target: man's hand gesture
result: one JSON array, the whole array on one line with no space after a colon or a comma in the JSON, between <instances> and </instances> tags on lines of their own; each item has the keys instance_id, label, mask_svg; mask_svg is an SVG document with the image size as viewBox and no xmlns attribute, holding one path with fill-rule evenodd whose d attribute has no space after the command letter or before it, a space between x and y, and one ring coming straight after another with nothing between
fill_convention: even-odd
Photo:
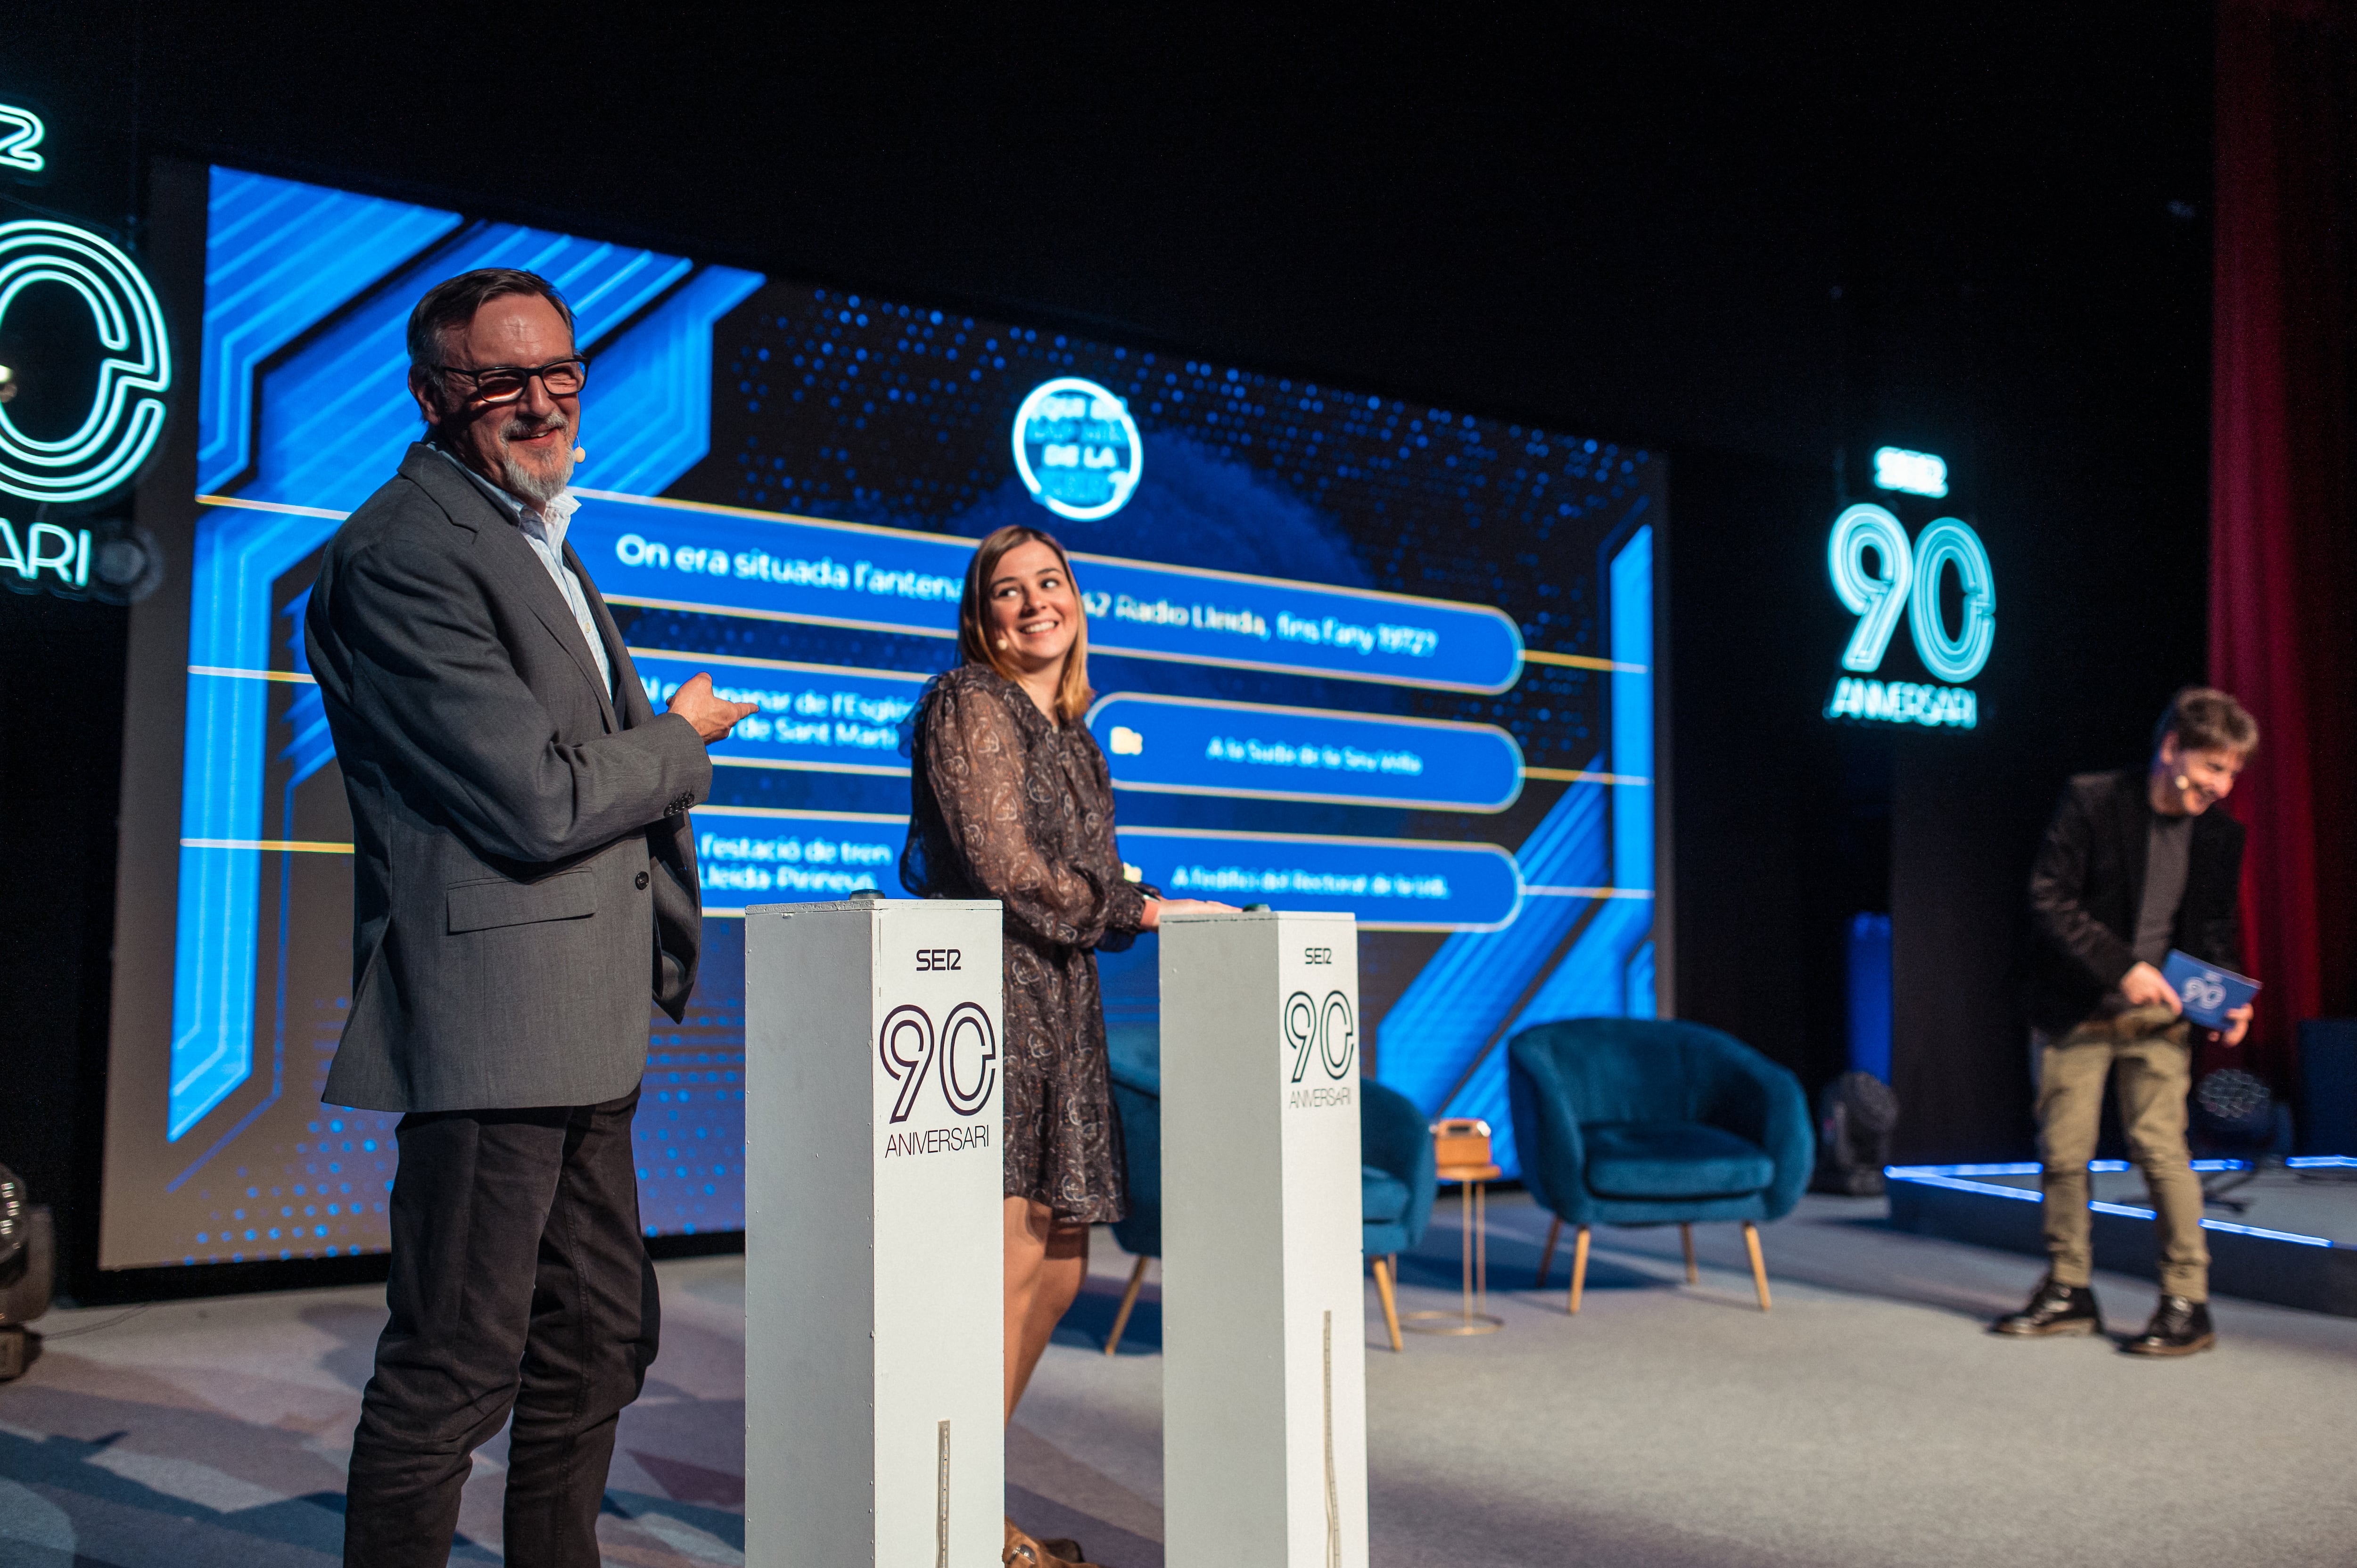
<instances>
[{"instance_id":1,"label":"man's hand gesture","mask_svg":"<svg viewBox=\"0 0 2357 1568\"><path fill-rule=\"evenodd\" d=\"M2254 1008L2249 1003L2225 1013L2229 1026L2223 1031L2212 1031L2223 1046L2230 1047L2238 1047L2246 1036L2254 1015Z\"/></svg>"},{"instance_id":2,"label":"man's hand gesture","mask_svg":"<svg viewBox=\"0 0 2357 1568\"><path fill-rule=\"evenodd\" d=\"M2173 1014L2182 1015L2183 1007L2181 998L2158 968L2147 962L2138 961L2121 978L2119 991L2132 1006L2164 1005Z\"/></svg>"},{"instance_id":3,"label":"man's hand gesture","mask_svg":"<svg viewBox=\"0 0 2357 1568\"><path fill-rule=\"evenodd\" d=\"M707 746L726 737L737 723L756 712L756 704L733 703L720 698L714 692L710 675L700 671L676 690L667 705L668 711L686 718Z\"/></svg>"}]
</instances>

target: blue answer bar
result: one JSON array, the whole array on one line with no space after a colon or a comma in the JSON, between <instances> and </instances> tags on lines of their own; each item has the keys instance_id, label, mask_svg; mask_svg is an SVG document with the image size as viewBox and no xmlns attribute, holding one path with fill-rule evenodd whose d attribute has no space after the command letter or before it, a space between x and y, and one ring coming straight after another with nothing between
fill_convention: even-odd
<instances>
[{"instance_id":1,"label":"blue answer bar","mask_svg":"<svg viewBox=\"0 0 2357 1568\"><path fill-rule=\"evenodd\" d=\"M759 711L738 723L729 736L709 748L716 765L906 776L910 765L900 750L902 726L928 677L920 674L704 654L631 650L632 657L651 702L660 712L681 684L700 671L712 675L716 692L726 701L754 703Z\"/></svg>"},{"instance_id":2,"label":"blue answer bar","mask_svg":"<svg viewBox=\"0 0 2357 1568\"><path fill-rule=\"evenodd\" d=\"M1512 923L1520 908L1523 882L1512 854L1494 844L1133 827L1115 832L1120 852L1142 879L1170 897L1205 898L1235 905L1265 903L1279 910L1350 911L1365 929L1492 930Z\"/></svg>"},{"instance_id":3,"label":"blue answer bar","mask_svg":"<svg viewBox=\"0 0 2357 1568\"><path fill-rule=\"evenodd\" d=\"M692 814L705 915L740 916L752 905L840 899L865 888L901 897L897 864L907 836L907 818L877 814L699 806Z\"/></svg>"},{"instance_id":4,"label":"blue answer bar","mask_svg":"<svg viewBox=\"0 0 2357 1568\"><path fill-rule=\"evenodd\" d=\"M1512 921L1520 907L1522 882L1512 854L1493 844L1138 828L1118 831L1119 848L1139 878L1173 897L1202 897L1239 905L1263 901L1284 910L1350 910L1367 929L1496 929ZM705 914L734 917L759 904L837 899L866 887L900 897L897 864L906 835L906 818L878 814L701 806L693 814Z\"/></svg>"},{"instance_id":5,"label":"blue answer bar","mask_svg":"<svg viewBox=\"0 0 2357 1568\"><path fill-rule=\"evenodd\" d=\"M610 599L618 603L952 639L956 634L956 607L974 542L950 536L589 491L571 523L571 539ZM1517 625L1495 607L1076 553L1075 569L1092 618L1092 649L1107 654L1492 693L1511 687L1521 674L1523 650Z\"/></svg>"},{"instance_id":6,"label":"blue answer bar","mask_svg":"<svg viewBox=\"0 0 2357 1568\"><path fill-rule=\"evenodd\" d=\"M1521 791L1523 756L1512 735L1494 725L1116 692L1099 700L1087 715L1090 728L1107 757L1115 788L1144 791L1480 811L1497 811L1512 804Z\"/></svg>"}]
</instances>

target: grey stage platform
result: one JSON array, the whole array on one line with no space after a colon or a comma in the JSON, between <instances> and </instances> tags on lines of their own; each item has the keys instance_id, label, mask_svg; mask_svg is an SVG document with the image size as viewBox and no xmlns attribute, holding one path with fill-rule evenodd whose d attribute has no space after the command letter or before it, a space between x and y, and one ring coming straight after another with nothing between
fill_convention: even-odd
<instances>
[{"instance_id":1,"label":"grey stage platform","mask_svg":"<svg viewBox=\"0 0 2357 1568\"><path fill-rule=\"evenodd\" d=\"M2212 1259L2213 1293L2357 1317L2357 1155L2297 1157L2286 1165L2264 1169L2230 1195L2247 1206L2239 1213L2213 1206L2203 1221ZM1897 1229L2032 1254L2042 1253L2038 1165L2023 1164L1888 1167L1890 1219ZM2149 1278L2156 1274L2153 1217L2140 1176L2119 1161L2093 1165L2094 1251L2097 1268ZM2246 1167L2233 1162L2196 1162L2207 1181Z\"/></svg>"}]
</instances>

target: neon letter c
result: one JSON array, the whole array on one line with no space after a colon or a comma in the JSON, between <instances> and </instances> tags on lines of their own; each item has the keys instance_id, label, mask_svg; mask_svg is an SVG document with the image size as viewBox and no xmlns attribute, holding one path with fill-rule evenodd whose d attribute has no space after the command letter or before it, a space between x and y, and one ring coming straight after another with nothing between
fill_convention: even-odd
<instances>
[{"instance_id":1,"label":"neon letter c","mask_svg":"<svg viewBox=\"0 0 2357 1568\"><path fill-rule=\"evenodd\" d=\"M127 481L149 455L161 434L171 372L168 338L156 295L135 263L112 242L84 230L48 220L21 220L0 225L0 320L23 289L37 283L56 283L76 291L91 312L103 350L91 407L77 430L59 441L40 440L21 432L0 405L0 490L37 501L69 502L99 497Z\"/></svg>"}]
</instances>

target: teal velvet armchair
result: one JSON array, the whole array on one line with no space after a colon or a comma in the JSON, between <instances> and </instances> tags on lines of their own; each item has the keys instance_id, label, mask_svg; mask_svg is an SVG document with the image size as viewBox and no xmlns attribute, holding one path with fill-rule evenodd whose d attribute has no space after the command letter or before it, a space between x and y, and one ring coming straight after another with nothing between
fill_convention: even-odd
<instances>
[{"instance_id":1,"label":"teal velvet armchair","mask_svg":"<svg viewBox=\"0 0 2357 1568\"><path fill-rule=\"evenodd\" d=\"M1364 1077L1360 1083L1362 1173L1362 1246L1377 1284L1392 1349L1403 1349L1396 1297L1396 1254L1416 1247L1428 1225L1438 1187L1433 1135L1427 1119L1404 1093Z\"/></svg>"},{"instance_id":2,"label":"teal velvet armchair","mask_svg":"<svg viewBox=\"0 0 2357 1568\"><path fill-rule=\"evenodd\" d=\"M1731 1220L1742 1226L1760 1305L1767 1311L1771 1301L1756 1226L1782 1217L1798 1202L1814 1162L1814 1136L1804 1095L1796 1076L1727 1034L1702 1026L1670 1020L1587 1018L1537 1025L1516 1035L1508 1045L1510 1101L1526 1184L1554 1219L1538 1277L1543 1286L1564 1224L1577 1228L1568 1310L1579 1312L1592 1224L1680 1225L1688 1283L1695 1279L1692 1224Z\"/></svg>"},{"instance_id":3,"label":"teal velvet armchair","mask_svg":"<svg viewBox=\"0 0 2357 1568\"><path fill-rule=\"evenodd\" d=\"M1371 1079L1361 1079L1362 1244L1376 1279L1393 1350L1403 1348L1395 1296L1395 1255L1416 1246L1429 1221L1437 1188L1433 1141L1426 1119L1405 1096ZM1114 1355L1143 1285L1148 1261L1161 1256L1161 1141L1158 1029L1152 1023L1119 1022L1108 1026L1108 1053L1114 1104L1125 1139L1129 1211L1111 1228L1118 1244L1135 1260L1104 1351Z\"/></svg>"},{"instance_id":4,"label":"teal velvet armchair","mask_svg":"<svg viewBox=\"0 0 2357 1568\"><path fill-rule=\"evenodd\" d=\"M1149 1022L1108 1023L1108 1053L1114 1106L1124 1136L1128 1206L1126 1217L1111 1227L1117 1244L1136 1259L1103 1351L1114 1356L1143 1285L1148 1262L1160 1257L1162 1208L1158 1025Z\"/></svg>"}]
</instances>

